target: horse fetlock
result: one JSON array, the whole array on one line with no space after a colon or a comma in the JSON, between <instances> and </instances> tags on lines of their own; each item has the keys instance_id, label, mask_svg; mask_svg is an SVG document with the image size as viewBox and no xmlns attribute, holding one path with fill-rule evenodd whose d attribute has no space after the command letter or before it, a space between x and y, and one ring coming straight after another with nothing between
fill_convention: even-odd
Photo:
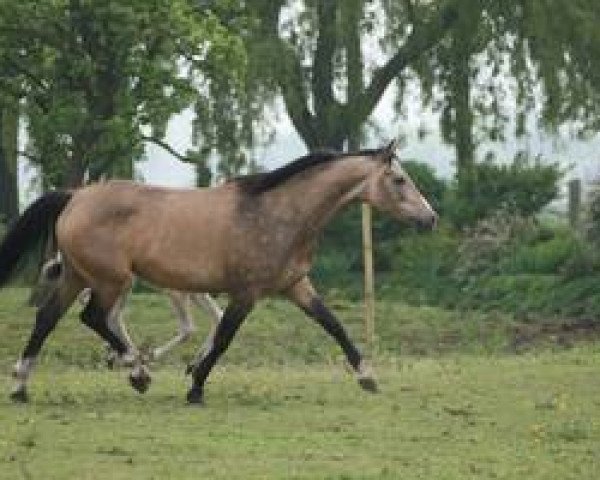
<instances>
[{"instance_id":1,"label":"horse fetlock","mask_svg":"<svg viewBox=\"0 0 600 480\"><path fill-rule=\"evenodd\" d=\"M19 384L9 395L10 400L16 403L27 403L29 400L29 396L27 392L26 385L24 384Z\"/></svg>"},{"instance_id":2,"label":"horse fetlock","mask_svg":"<svg viewBox=\"0 0 600 480\"><path fill-rule=\"evenodd\" d=\"M25 381L28 377L34 364L34 359L25 358L23 359L19 359L13 368L12 375L14 379L21 381Z\"/></svg>"},{"instance_id":3,"label":"horse fetlock","mask_svg":"<svg viewBox=\"0 0 600 480\"><path fill-rule=\"evenodd\" d=\"M107 367L111 370L118 367L125 367L130 368L135 366L139 361L139 355L132 353L127 353L120 355L112 350L107 353L106 360Z\"/></svg>"},{"instance_id":4,"label":"horse fetlock","mask_svg":"<svg viewBox=\"0 0 600 480\"><path fill-rule=\"evenodd\" d=\"M378 393L379 389L373 372L370 366L366 364L366 362L362 359L356 371L357 380L362 389L371 393Z\"/></svg>"},{"instance_id":5,"label":"horse fetlock","mask_svg":"<svg viewBox=\"0 0 600 480\"><path fill-rule=\"evenodd\" d=\"M127 352L119 356L119 361L123 366L128 367L135 367L138 362L139 355L137 353L133 352Z\"/></svg>"}]
</instances>

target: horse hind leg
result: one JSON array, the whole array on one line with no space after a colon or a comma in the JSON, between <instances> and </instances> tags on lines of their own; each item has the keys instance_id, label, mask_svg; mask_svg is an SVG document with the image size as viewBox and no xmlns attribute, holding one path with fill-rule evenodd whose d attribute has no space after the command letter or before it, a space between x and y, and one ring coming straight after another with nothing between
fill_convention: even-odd
<instances>
[{"instance_id":1,"label":"horse hind leg","mask_svg":"<svg viewBox=\"0 0 600 480\"><path fill-rule=\"evenodd\" d=\"M127 293L123 293L117 300L115 304L112 308L107 318L107 323L110 330L121 339L127 348L126 353L120 354L111 348L109 344L107 345L109 353L107 360L108 367L112 369L117 364L131 367L135 366L136 362L140 355L138 348L134 344L123 322L122 315L123 307L127 297Z\"/></svg>"},{"instance_id":2,"label":"horse hind leg","mask_svg":"<svg viewBox=\"0 0 600 480\"><path fill-rule=\"evenodd\" d=\"M29 339L21 356L14 368L13 375L17 382L10 395L11 400L18 402L24 402L28 400L27 384L35 363L36 359L43 344L58 322L74 301L81 288L80 282L74 278L62 278L46 296L42 305L38 308L34 326Z\"/></svg>"},{"instance_id":3,"label":"horse hind leg","mask_svg":"<svg viewBox=\"0 0 600 480\"><path fill-rule=\"evenodd\" d=\"M133 368L129 376L130 385L142 394L148 389L151 382L150 374L120 321L120 314L122 303L129 289L130 281L126 287L112 287L92 289L89 301L81 315L82 322L94 331L109 344L110 348L117 353L120 359L125 363L129 363Z\"/></svg>"},{"instance_id":4,"label":"horse hind leg","mask_svg":"<svg viewBox=\"0 0 600 480\"><path fill-rule=\"evenodd\" d=\"M198 294L194 293L195 294L191 294L191 298L194 304L199 307L204 309L212 318L214 328L218 323L223 315L223 311L219 305L212 296L207 293Z\"/></svg>"}]
</instances>

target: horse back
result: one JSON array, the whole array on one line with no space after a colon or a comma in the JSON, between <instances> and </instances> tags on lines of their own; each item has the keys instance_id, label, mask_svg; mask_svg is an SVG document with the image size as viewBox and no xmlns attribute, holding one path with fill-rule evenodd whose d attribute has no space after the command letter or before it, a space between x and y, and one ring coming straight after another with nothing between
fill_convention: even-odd
<instances>
[{"instance_id":1,"label":"horse back","mask_svg":"<svg viewBox=\"0 0 600 480\"><path fill-rule=\"evenodd\" d=\"M185 290L197 290L209 284L218 287L223 281L224 274L223 231L231 216L229 211L232 203L226 189L175 189L142 185L119 181L91 186L77 191L58 221L56 231L59 247L68 258L88 276L94 276L101 272L113 275L136 274L160 286Z\"/></svg>"}]
</instances>

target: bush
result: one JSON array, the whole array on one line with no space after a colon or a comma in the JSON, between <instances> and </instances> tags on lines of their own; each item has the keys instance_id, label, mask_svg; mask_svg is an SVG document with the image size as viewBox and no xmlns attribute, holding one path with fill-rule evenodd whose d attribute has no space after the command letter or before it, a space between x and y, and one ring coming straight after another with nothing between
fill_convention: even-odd
<instances>
[{"instance_id":1,"label":"bush","mask_svg":"<svg viewBox=\"0 0 600 480\"><path fill-rule=\"evenodd\" d=\"M530 217L539 211L558 196L559 190L559 181L563 174L557 164L542 164L539 158L532 162L526 155L518 155L511 164L496 164L490 159L474 165L473 182L456 182L449 190L444 203L444 208L453 224L460 227L474 225L477 221L489 216L496 210L501 208L510 214L526 217Z\"/></svg>"}]
</instances>

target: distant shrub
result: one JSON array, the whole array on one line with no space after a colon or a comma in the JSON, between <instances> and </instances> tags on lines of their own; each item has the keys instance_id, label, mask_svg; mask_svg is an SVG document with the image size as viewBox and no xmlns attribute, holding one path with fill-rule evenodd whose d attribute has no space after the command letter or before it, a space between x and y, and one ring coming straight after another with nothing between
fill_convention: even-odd
<instances>
[{"instance_id":1,"label":"distant shrub","mask_svg":"<svg viewBox=\"0 0 600 480\"><path fill-rule=\"evenodd\" d=\"M475 165L474 170L474 180L472 184L456 183L449 190L445 202L445 210L453 223L458 226L473 225L479 220L492 214L494 210L502 209L510 213L524 217L532 216L539 211L558 196L559 188L559 181L563 174L557 164L544 164L538 159L532 160L524 155L518 155L512 163L506 164L498 164L489 159Z\"/></svg>"},{"instance_id":2,"label":"distant shrub","mask_svg":"<svg viewBox=\"0 0 600 480\"><path fill-rule=\"evenodd\" d=\"M459 281L467 281L475 276L495 274L499 273L503 264L507 264L507 257L511 256L515 245L531 243L530 237L535 237L535 226L533 220L520 216L514 215L505 209L498 209L485 218L481 219L472 226L464 229L456 254L457 264L452 276Z\"/></svg>"}]
</instances>

